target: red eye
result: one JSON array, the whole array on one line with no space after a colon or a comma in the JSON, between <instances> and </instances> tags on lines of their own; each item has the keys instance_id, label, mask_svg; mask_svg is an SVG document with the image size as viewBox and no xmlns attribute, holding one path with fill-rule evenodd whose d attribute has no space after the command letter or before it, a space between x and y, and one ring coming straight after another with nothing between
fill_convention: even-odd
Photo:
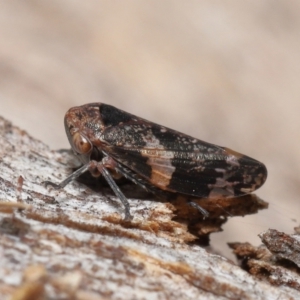
<instances>
[{"instance_id":1,"label":"red eye","mask_svg":"<svg viewBox=\"0 0 300 300\"><path fill-rule=\"evenodd\" d=\"M76 132L73 136L72 138L74 149L77 153L81 154L85 154L91 151L92 147L92 145L90 141L83 136L78 132Z\"/></svg>"}]
</instances>

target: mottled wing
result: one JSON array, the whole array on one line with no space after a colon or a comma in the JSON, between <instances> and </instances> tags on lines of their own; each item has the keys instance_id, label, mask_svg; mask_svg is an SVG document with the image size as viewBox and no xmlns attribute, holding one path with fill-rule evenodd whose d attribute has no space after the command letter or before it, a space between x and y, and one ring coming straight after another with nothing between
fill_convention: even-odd
<instances>
[{"instance_id":1,"label":"mottled wing","mask_svg":"<svg viewBox=\"0 0 300 300\"><path fill-rule=\"evenodd\" d=\"M173 130L156 124L124 112L119 116L123 118L119 121L114 112L109 112L114 118L103 118L106 122L102 138L107 142L106 150L107 154L145 180L163 190L199 197L237 196L249 193L257 189L266 181L267 171L263 164L251 158L228 149L204 142ZM102 118L108 112L103 111ZM109 109L116 109L110 106Z\"/></svg>"}]
</instances>

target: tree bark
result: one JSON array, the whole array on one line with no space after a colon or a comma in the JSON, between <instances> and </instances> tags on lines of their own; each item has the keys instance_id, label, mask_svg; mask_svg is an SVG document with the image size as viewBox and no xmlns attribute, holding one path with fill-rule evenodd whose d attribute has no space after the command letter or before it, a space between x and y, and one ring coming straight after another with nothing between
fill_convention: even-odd
<instances>
[{"instance_id":1,"label":"tree bark","mask_svg":"<svg viewBox=\"0 0 300 300\"><path fill-rule=\"evenodd\" d=\"M300 295L298 290L287 286L273 286L250 275L239 267L221 256L211 254L196 244L188 244L196 239L195 232L189 231L188 223L182 216L174 221L175 207L167 202L152 201L151 197L141 192L141 199L129 199L133 219L130 223L123 221L123 207L106 186L98 192L78 182L73 182L61 190L47 189L40 183L46 180L60 182L72 172L71 166L77 164L68 152L50 150L48 146L33 138L21 129L15 127L7 120L0 118L0 285L1 299L170 299L298 299ZM125 185L124 188L130 196L132 185ZM295 271L293 276L300 276Z\"/></svg>"}]
</instances>

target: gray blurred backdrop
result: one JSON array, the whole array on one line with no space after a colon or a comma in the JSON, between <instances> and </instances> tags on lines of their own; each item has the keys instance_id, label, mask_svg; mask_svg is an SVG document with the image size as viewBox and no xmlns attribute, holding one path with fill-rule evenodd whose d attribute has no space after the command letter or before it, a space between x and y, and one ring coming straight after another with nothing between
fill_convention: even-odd
<instances>
[{"instance_id":1,"label":"gray blurred backdrop","mask_svg":"<svg viewBox=\"0 0 300 300\"><path fill-rule=\"evenodd\" d=\"M224 233L212 235L212 246L223 251L226 241L249 241L258 245L257 234L270 227L290 232L299 222L300 160L300 116L300 1L253 0L235 1L182 1L160 0L145 1L133 0L121 1L36 0L26 1L9 0L0 3L0 114L55 149L69 147L63 125L63 117L68 108L90 102L103 102L209 142L228 147L253 157L265 163L270 171L266 185L256 193L270 203L270 209L250 217L232 219L225 227Z\"/></svg>"}]
</instances>

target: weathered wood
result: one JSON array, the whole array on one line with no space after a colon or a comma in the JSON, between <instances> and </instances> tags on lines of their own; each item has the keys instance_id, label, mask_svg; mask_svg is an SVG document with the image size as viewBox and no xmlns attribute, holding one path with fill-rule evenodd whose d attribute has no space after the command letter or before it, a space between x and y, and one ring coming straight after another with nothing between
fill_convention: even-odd
<instances>
[{"instance_id":1,"label":"weathered wood","mask_svg":"<svg viewBox=\"0 0 300 300\"><path fill-rule=\"evenodd\" d=\"M0 273L0 287L1 299L176 299L295 299L299 294L291 289L281 289L259 281L229 261L219 256L210 254L199 246L186 244L196 238L187 229L187 225L172 220L174 207L170 204L146 200L129 199L134 218L131 224L122 221L123 208L117 199L111 194L96 193L82 184L76 182L59 191L48 190L40 184L44 180L60 181L71 173L69 152L54 151L1 117L0 122L0 255L1 262Z\"/></svg>"}]
</instances>

